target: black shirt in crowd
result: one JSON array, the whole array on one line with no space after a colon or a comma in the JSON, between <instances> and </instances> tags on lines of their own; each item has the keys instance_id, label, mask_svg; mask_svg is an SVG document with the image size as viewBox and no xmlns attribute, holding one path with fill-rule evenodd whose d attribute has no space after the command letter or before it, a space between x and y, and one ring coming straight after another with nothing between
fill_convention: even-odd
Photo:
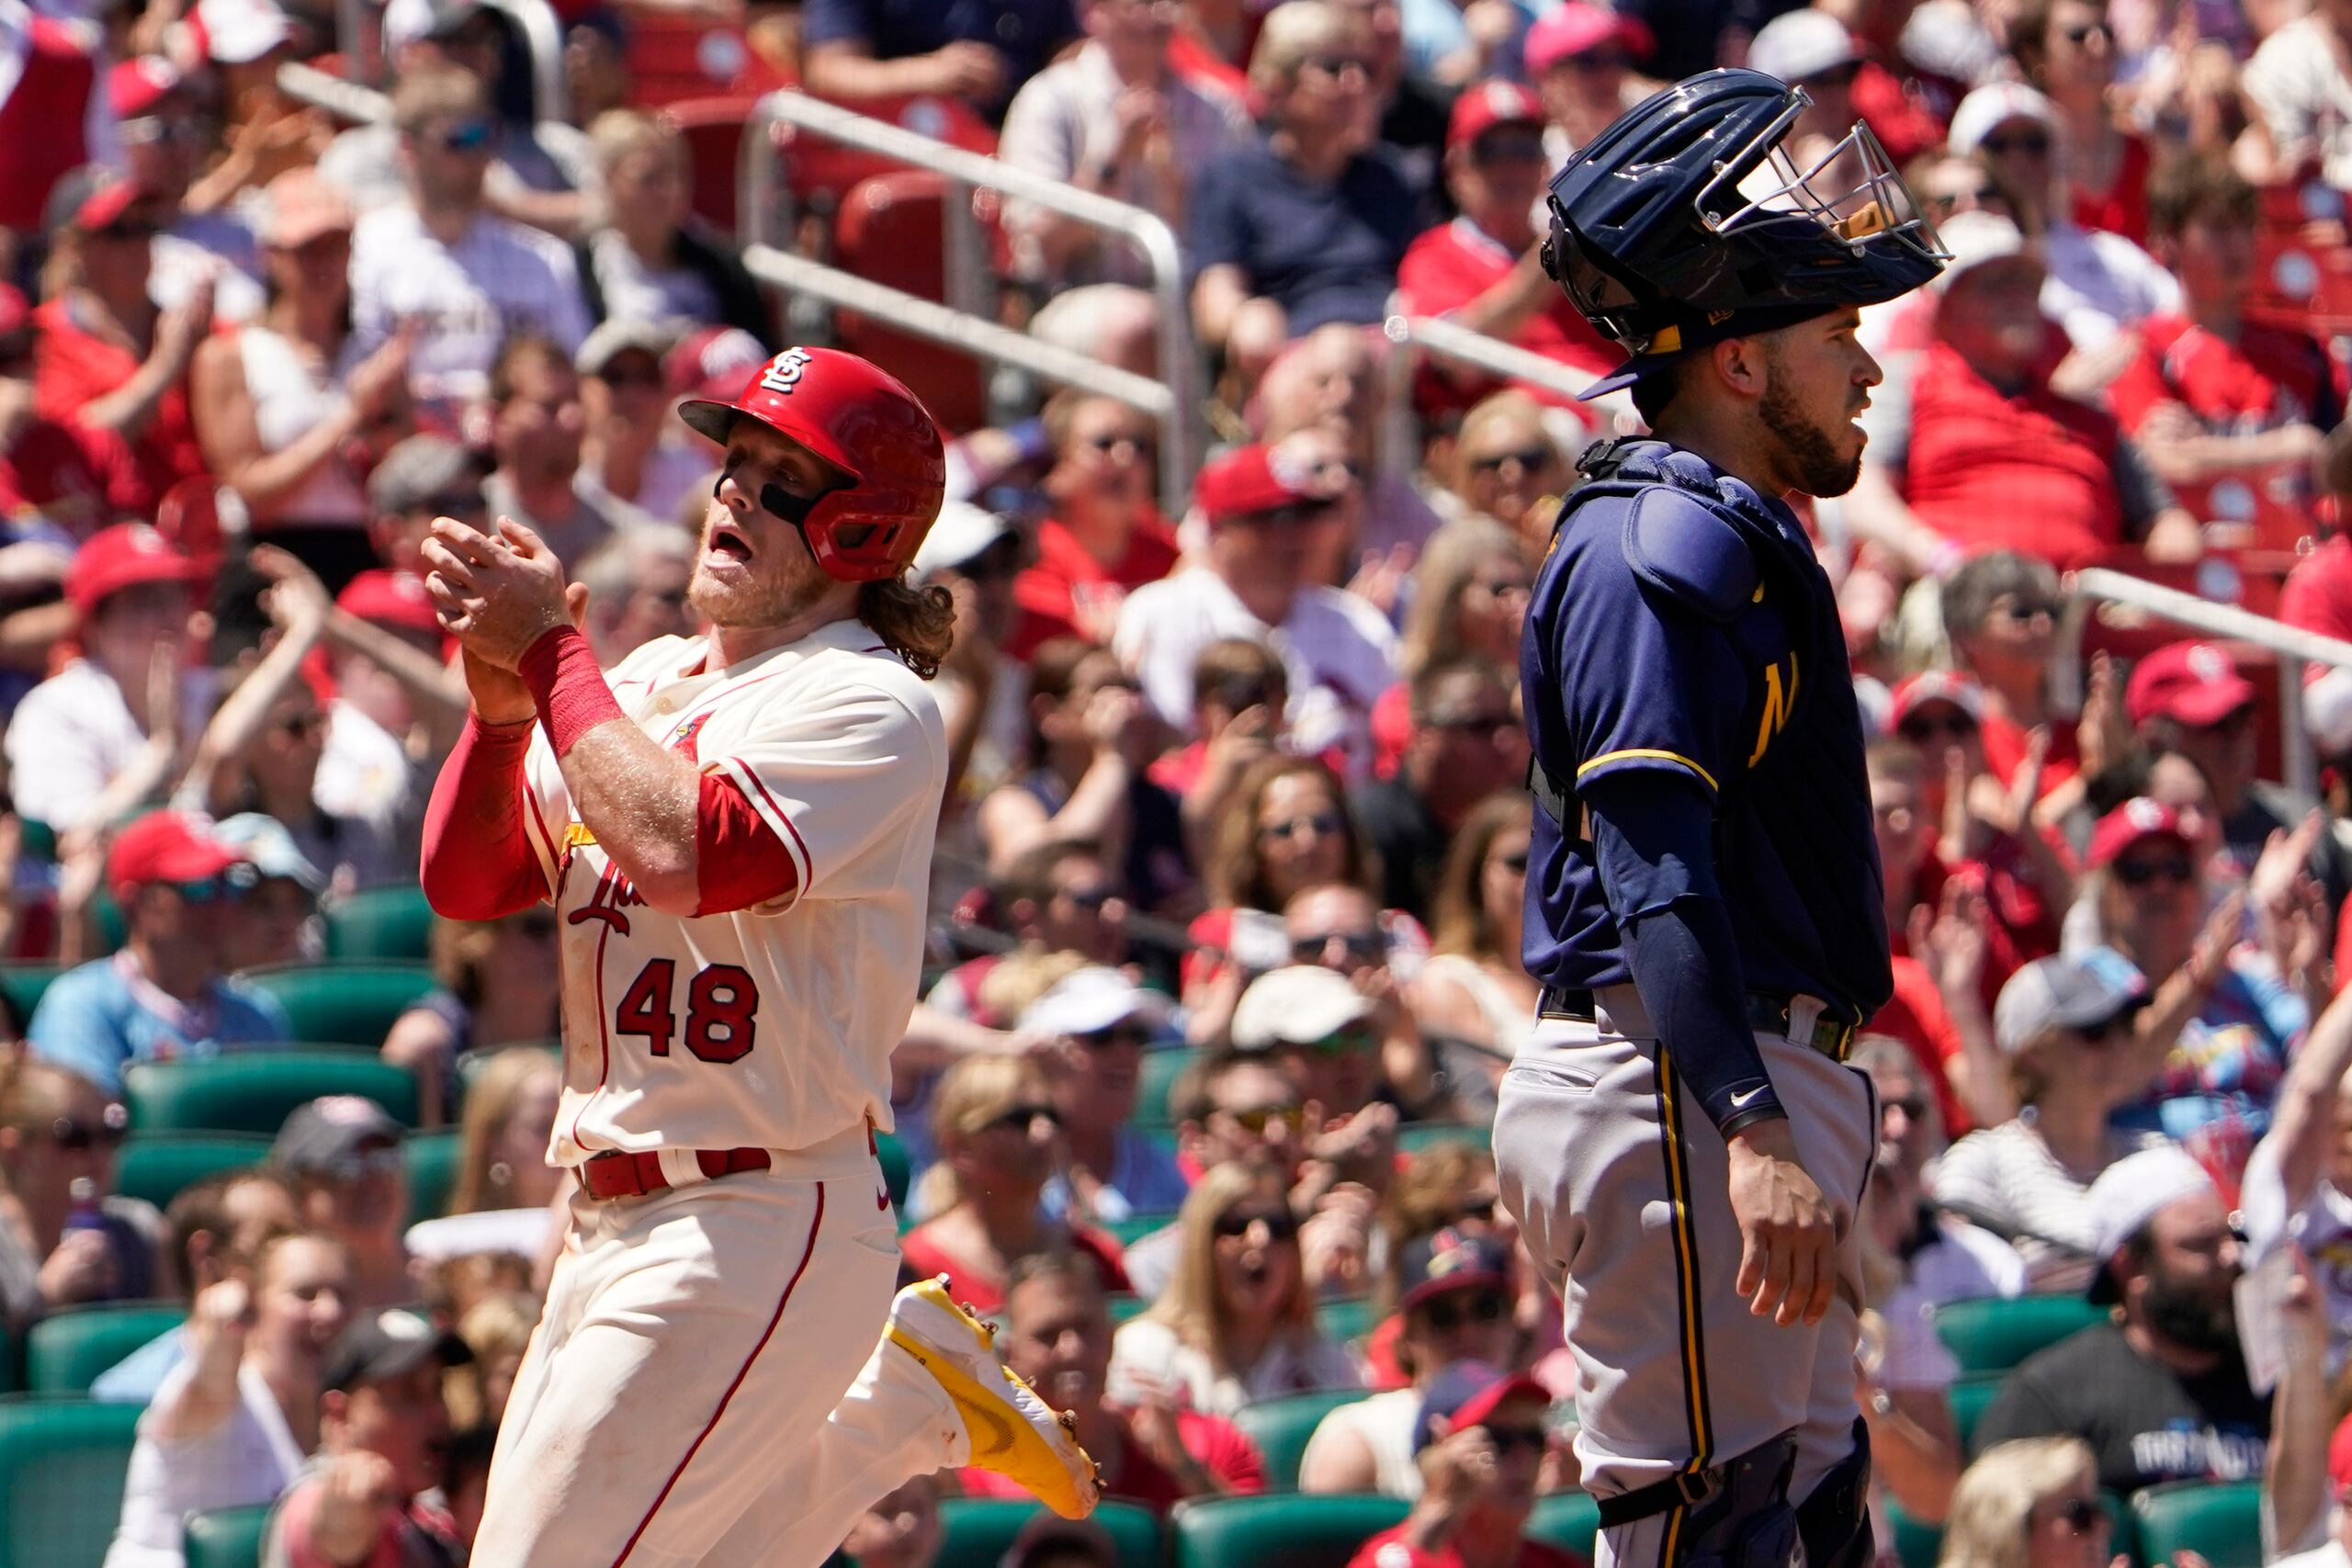
<instances>
[{"instance_id":1,"label":"black shirt in crowd","mask_svg":"<svg viewBox=\"0 0 2352 1568\"><path fill-rule=\"evenodd\" d=\"M2168 1481L2260 1479L2271 1425L2269 1399L2253 1393L2244 1364L2234 1349L2211 1372L2189 1377L2134 1352L2119 1324L2096 1325L2031 1357L2013 1372L1975 1427L1971 1438L1972 1457L2004 1440L2057 1435L2079 1436L2095 1450L2099 1485L2119 1495Z\"/></svg>"},{"instance_id":2,"label":"black shirt in crowd","mask_svg":"<svg viewBox=\"0 0 2352 1568\"><path fill-rule=\"evenodd\" d=\"M1452 838L1416 790L1400 777L1366 783L1351 793L1350 805L1381 861L1383 907L1405 911L1426 924L1430 920L1436 883Z\"/></svg>"}]
</instances>

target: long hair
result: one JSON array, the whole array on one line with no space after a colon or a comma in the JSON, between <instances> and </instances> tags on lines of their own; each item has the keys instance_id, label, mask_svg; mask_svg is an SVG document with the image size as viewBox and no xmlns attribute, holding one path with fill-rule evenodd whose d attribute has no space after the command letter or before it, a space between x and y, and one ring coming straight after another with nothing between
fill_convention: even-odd
<instances>
[{"instance_id":1,"label":"long hair","mask_svg":"<svg viewBox=\"0 0 2352 1568\"><path fill-rule=\"evenodd\" d=\"M1215 1254L1216 1224L1228 1210L1254 1197L1270 1196L1275 1202L1283 1200L1261 1171L1237 1162L1213 1167L1193 1189L1182 1207L1178 1220L1179 1253L1171 1279L1148 1316L1171 1329L1182 1342L1204 1355L1220 1371L1242 1378L1250 1370L1229 1361L1227 1309L1217 1289ZM1314 1297L1302 1265L1295 1273L1292 1291L1273 1314L1278 1326L1294 1336L1312 1334ZM1297 1249L1295 1235L1287 1245Z\"/></svg>"},{"instance_id":2,"label":"long hair","mask_svg":"<svg viewBox=\"0 0 2352 1568\"><path fill-rule=\"evenodd\" d=\"M2033 1507L2075 1480L2095 1475L2094 1456L2087 1444L2075 1437L2047 1437L2004 1442L1986 1450L1962 1475L1952 1494L1938 1568L2027 1568L2029 1559L2028 1531Z\"/></svg>"},{"instance_id":3,"label":"long hair","mask_svg":"<svg viewBox=\"0 0 2352 1568\"><path fill-rule=\"evenodd\" d=\"M1028 660L1027 701L1024 716L1023 765L1030 770L1043 768L1052 749L1041 725L1041 711L1065 704L1075 688L1079 671L1088 659L1103 651L1098 645L1079 637L1055 637L1039 643Z\"/></svg>"},{"instance_id":4,"label":"long hair","mask_svg":"<svg viewBox=\"0 0 2352 1568\"><path fill-rule=\"evenodd\" d=\"M1478 561L1498 555L1518 559L1522 555L1520 541L1501 524L1483 515L1471 515L1446 525L1430 536L1415 571L1412 597L1401 636L1397 660L1399 675L1409 682L1426 669L1464 653L1459 632L1461 591L1475 578Z\"/></svg>"},{"instance_id":5,"label":"long hair","mask_svg":"<svg viewBox=\"0 0 2352 1568\"><path fill-rule=\"evenodd\" d=\"M922 679L934 679L954 643L956 613L954 600L947 589L935 583L918 587L899 578L861 583L856 601L855 615Z\"/></svg>"},{"instance_id":6,"label":"long hair","mask_svg":"<svg viewBox=\"0 0 2352 1568\"><path fill-rule=\"evenodd\" d=\"M458 1214L511 1207L512 1177L495 1172L495 1141L534 1077L561 1072L551 1053L537 1046L514 1046L493 1052L471 1077L460 1126L459 1167L447 1213Z\"/></svg>"},{"instance_id":7,"label":"long hair","mask_svg":"<svg viewBox=\"0 0 2352 1568\"><path fill-rule=\"evenodd\" d=\"M1487 912L1481 886L1487 855L1495 840L1515 828L1532 824L1532 800L1527 794L1514 789L1498 792L1478 804L1461 826L1442 867L1434 899L1433 951L1481 960L1519 955L1499 953L1495 924Z\"/></svg>"},{"instance_id":8,"label":"long hair","mask_svg":"<svg viewBox=\"0 0 2352 1568\"><path fill-rule=\"evenodd\" d=\"M1377 897L1379 869L1375 852L1348 806L1345 789L1335 773L1319 759L1275 754L1260 759L1244 772L1234 791L1232 801L1220 822L1205 876L1212 898L1220 905L1279 913L1279 901L1263 880L1263 865L1260 857L1257 816L1265 793L1278 779L1305 773L1322 780L1341 819L1347 850L1341 879Z\"/></svg>"}]
</instances>

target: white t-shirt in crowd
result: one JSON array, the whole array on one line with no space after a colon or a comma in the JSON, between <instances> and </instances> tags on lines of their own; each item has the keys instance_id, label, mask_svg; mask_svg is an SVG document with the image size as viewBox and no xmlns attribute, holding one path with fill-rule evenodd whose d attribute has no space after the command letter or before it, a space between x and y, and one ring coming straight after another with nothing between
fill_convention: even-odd
<instances>
[{"instance_id":1,"label":"white t-shirt in crowd","mask_svg":"<svg viewBox=\"0 0 2352 1568\"><path fill-rule=\"evenodd\" d=\"M1935 1169L1933 1199L2005 1235L2023 1259L2031 1291L2079 1291L2088 1283L2095 1234L2086 1198L2089 1182L2064 1169L2034 1128L2034 1113L2030 1107L2009 1122L1969 1134L1943 1154ZM2118 1131L2109 1133L2109 1164L2155 1140L2156 1136Z\"/></svg>"},{"instance_id":2,"label":"white t-shirt in crowd","mask_svg":"<svg viewBox=\"0 0 2352 1568\"><path fill-rule=\"evenodd\" d=\"M213 1427L196 1436L167 1439L153 1435L154 1412L178 1401L197 1371L193 1360L183 1360L166 1375L147 1415L142 1416L127 1471L120 1519L103 1568L182 1568L184 1520L191 1514L221 1508L272 1504L302 1470L303 1454L264 1377L250 1366L240 1366L237 1377L238 1404Z\"/></svg>"},{"instance_id":3,"label":"white t-shirt in crowd","mask_svg":"<svg viewBox=\"0 0 2352 1568\"><path fill-rule=\"evenodd\" d=\"M2290 1213L2280 1168L2280 1146L2275 1137L2265 1136L2251 1155L2241 1181L2240 1210L2246 1238L2245 1266L2250 1271L2289 1239L2298 1244L2310 1262L2329 1327L2326 1371L2331 1381L2341 1369L2352 1346L2352 1200L2323 1174L2301 1206Z\"/></svg>"},{"instance_id":4,"label":"white t-shirt in crowd","mask_svg":"<svg viewBox=\"0 0 2352 1568\"><path fill-rule=\"evenodd\" d=\"M1250 613L1216 571L1202 566L1133 590L1123 604L1112 645L1124 664L1135 671L1153 709L1180 732L1189 733L1193 724L1194 665L1207 645L1224 638L1245 638L1265 644L1282 660L1287 675L1289 738L1294 749L1311 755L1337 746L1347 758L1351 780L1367 776L1371 760L1370 713L1376 699L1396 679L1396 636L1385 618L1366 601L1340 590L1316 584L1300 590L1284 622L1271 626Z\"/></svg>"},{"instance_id":5,"label":"white t-shirt in crowd","mask_svg":"<svg viewBox=\"0 0 2352 1568\"><path fill-rule=\"evenodd\" d=\"M423 326L410 360L410 389L420 399L440 401L477 399L487 392L488 373L505 337L519 330L534 330L552 339L568 356L576 351L590 327L571 250L553 236L481 212L454 244L446 245L427 231L415 208L403 201L362 216L354 232L350 283L354 344L363 356L390 337L402 319L418 318Z\"/></svg>"},{"instance_id":6,"label":"white t-shirt in crowd","mask_svg":"<svg viewBox=\"0 0 2352 1568\"><path fill-rule=\"evenodd\" d=\"M2058 221L2041 239L2041 252L2048 272L2039 299L2042 312L2063 327L2075 349L2092 350L2104 345L2115 333L2154 314L2177 312L2183 308L2178 282L2142 247L2124 236Z\"/></svg>"},{"instance_id":7,"label":"white t-shirt in crowd","mask_svg":"<svg viewBox=\"0 0 2352 1568\"><path fill-rule=\"evenodd\" d=\"M77 660L30 691L17 705L8 726L5 744L16 808L21 816L63 832L81 826L107 784L132 763L146 742L119 684L89 660ZM208 673L195 671L181 684L182 729L192 738L209 716L212 684Z\"/></svg>"},{"instance_id":8,"label":"white t-shirt in crowd","mask_svg":"<svg viewBox=\"0 0 2352 1568\"><path fill-rule=\"evenodd\" d=\"M2352 1554L2340 1540L2332 1540L2316 1550L2278 1560L2272 1564L2272 1568L2352 1568Z\"/></svg>"},{"instance_id":9,"label":"white t-shirt in crowd","mask_svg":"<svg viewBox=\"0 0 2352 1568\"><path fill-rule=\"evenodd\" d=\"M1333 1409L1318 1423L1301 1456L1302 1472L1315 1466L1319 1451L1327 1450L1339 1433L1354 1433L1374 1455L1375 1465L1374 1489L1382 1495L1411 1502L1419 1498L1424 1480L1413 1454L1413 1436L1423 1398L1421 1392L1408 1388L1380 1393Z\"/></svg>"},{"instance_id":10,"label":"white t-shirt in crowd","mask_svg":"<svg viewBox=\"0 0 2352 1568\"><path fill-rule=\"evenodd\" d=\"M329 726L312 787L313 804L331 816L359 819L395 840L405 840L411 821L421 823L423 793L415 766L399 739L350 703L339 699L329 707Z\"/></svg>"},{"instance_id":11,"label":"white t-shirt in crowd","mask_svg":"<svg viewBox=\"0 0 2352 1568\"><path fill-rule=\"evenodd\" d=\"M1130 1393L1139 1382L1156 1386L1183 1407L1228 1417L1251 1402L1287 1394L1360 1386L1362 1382L1353 1360L1342 1347L1317 1334L1300 1343L1286 1338L1274 1341L1243 1377L1218 1372L1204 1353L1182 1341L1169 1325L1139 1317L1121 1325L1115 1334L1106 1382L1106 1398L1115 1404L1134 1404Z\"/></svg>"},{"instance_id":12,"label":"white t-shirt in crowd","mask_svg":"<svg viewBox=\"0 0 2352 1568\"><path fill-rule=\"evenodd\" d=\"M2339 190L2352 186L2352 82L2338 64L2336 49L2324 18L2312 14L2283 25L2257 48L2240 73L2245 95L2263 119L2282 164L2291 164L2316 153L2326 183Z\"/></svg>"},{"instance_id":13,"label":"white t-shirt in crowd","mask_svg":"<svg viewBox=\"0 0 2352 1568\"><path fill-rule=\"evenodd\" d=\"M1933 1238L1905 1259L1905 1277L1879 1310L1888 1330L1885 1355L1876 1380L1888 1390L1946 1389L1959 1373L1958 1363L1935 1330L1934 1309L1955 1301L2014 1297L2022 1292L2027 1279L2024 1261L2013 1247L1978 1227L1955 1220L1939 1222Z\"/></svg>"}]
</instances>

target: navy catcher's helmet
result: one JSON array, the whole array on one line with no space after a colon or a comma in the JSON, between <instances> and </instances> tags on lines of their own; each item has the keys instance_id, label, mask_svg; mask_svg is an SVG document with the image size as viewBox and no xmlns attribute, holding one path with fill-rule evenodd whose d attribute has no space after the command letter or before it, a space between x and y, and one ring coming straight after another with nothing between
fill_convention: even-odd
<instances>
[{"instance_id":1,"label":"navy catcher's helmet","mask_svg":"<svg viewBox=\"0 0 2352 1568\"><path fill-rule=\"evenodd\" d=\"M1836 310L1892 299L1936 276L1945 253L1874 135L1860 122L1809 168L1799 170L1780 144L1810 100L1803 91L1757 71L1720 68L1659 91L1619 118L1553 178L1544 265L1582 314L1633 357L1587 397L1628 384L1682 353L1733 335L1772 330ZM1860 180L1827 179L1836 190L1817 184L1840 167L1859 170Z\"/></svg>"}]
</instances>

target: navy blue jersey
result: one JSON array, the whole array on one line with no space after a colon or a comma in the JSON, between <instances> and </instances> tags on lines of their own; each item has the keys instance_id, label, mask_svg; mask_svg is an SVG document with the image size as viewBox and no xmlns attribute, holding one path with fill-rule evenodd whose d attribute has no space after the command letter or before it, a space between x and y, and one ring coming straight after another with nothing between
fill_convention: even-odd
<instances>
[{"instance_id":1,"label":"navy blue jersey","mask_svg":"<svg viewBox=\"0 0 2352 1568\"><path fill-rule=\"evenodd\" d=\"M1535 813L1522 948L1526 971L1546 986L1586 990L1631 980L1622 941L1574 804L1577 791L1602 777L1639 772L1689 782L1713 802L1715 864L1748 989L1821 997L1860 1022L1890 996L1889 945L1863 761L1861 730L1832 590L1794 513L1690 453L1646 440L1595 448L1579 466L1594 477L1568 500L1532 595L1521 655L1524 708L1534 756L1572 806L1567 825Z\"/></svg>"}]
</instances>

